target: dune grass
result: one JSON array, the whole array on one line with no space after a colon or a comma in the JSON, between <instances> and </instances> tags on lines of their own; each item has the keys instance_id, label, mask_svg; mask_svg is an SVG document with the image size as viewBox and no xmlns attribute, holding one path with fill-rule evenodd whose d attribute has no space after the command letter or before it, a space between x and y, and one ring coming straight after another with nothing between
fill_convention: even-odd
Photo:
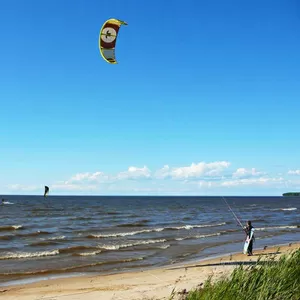
<instances>
[{"instance_id":1,"label":"dune grass","mask_svg":"<svg viewBox=\"0 0 300 300\"><path fill-rule=\"evenodd\" d=\"M232 299L245 300L253 299L260 300L286 300L284 299L293 300L300 300L300 249L299 249L287 255L283 255L277 260L275 255L271 255L264 260L260 257L257 262L253 265L246 267L242 265L236 268L235 269L230 277L220 279L217 281L213 282L211 277L205 282L202 288L189 292L187 296L184 296L183 300L220 300L234 300Z\"/></svg>"}]
</instances>

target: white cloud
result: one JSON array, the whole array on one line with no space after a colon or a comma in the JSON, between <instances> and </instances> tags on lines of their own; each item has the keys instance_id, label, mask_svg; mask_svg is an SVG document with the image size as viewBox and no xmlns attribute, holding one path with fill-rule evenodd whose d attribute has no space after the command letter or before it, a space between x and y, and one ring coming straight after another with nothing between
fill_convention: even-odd
<instances>
[{"instance_id":1,"label":"white cloud","mask_svg":"<svg viewBox=\"0 0 300 300\"><path fill-rule=\"evenodd\" d=\"M206 181L203 180L199 182L200 189L201 188L210 188L217 185L217 184L216 182Z\"/></svg>"},{"instance_id":2,"label":"white cloud","mask_svg":"<svg viewBox=\"0 0 300 300\"><path fill-rule=\"evenodd\" d=\"M73 176L68 180L67 179L66 184L70 184L82 182L89 182L93 181L97 182L102 181L109 179L109 177L102 172L97 171L97 172L92 173L88 172L84 173L78 173Z\"/></svg>"},{"instance_id":3,"label":"white cloud","mask_svg":"<svg viewBox=\"0 0 300 300\"><path fill-rule=\"evenodd\" d=\"M286 183L286 187L289 188L293 188L300 189L300 181L299 179L297 180L287 180Z\"/></svg>"},{"instance_id":4,"label":"white cloud","mask_svg":"<svg viewBox=\"0 0 300 300\"><path fill-rule=\"evenodd\" d=\"M218 193L221 195L226 191L233 193L254 193L258 190L266 192L273 191L284 188L291 188L296 189L300 188L300 181L284 179L284 176L277 173L269 175L254 168L239 168L234 171L229 169L230 162L224 161L207 162L192 163L190 166L174 167L165 164L161 169L156 170L152 173L147 166L139 167L131 166L125 171L114 174L108 174L100 171L76 173L68 179L54 182L49 182L50 194L58 194L62 193L71 194L72 190L76 194L138 194L174 195L175 194L187 195L196 194L213 194ZM9 186L7 191L15 193L16 191L27 193L34 192L39 194L43 193L44 185L30 185L14 184ZM292 175L299 175L300 170L288 171Z\"/></svg>"},{"instance_id":5,"label":"white cloud","mask_svg":"<svg viewBox=\"0 0 300 300\"><path fill-rule=\"evenodd\" d=\"M193 163L192 162L191 166L186 167L174 168L171 173L172 177L180 179L185 178L198 178L205 175L208 176L213 176L220 175L220 174L224 169L229 167L230 163L225 161L220 161L222 162L215 162L209 163L201 162L197 164Z\"/></svg>"},{"instance_id":6,"label":"white cloud","mask_svg":"<svg viewBox=\"0 0 300 300\"><path fill-rule=\"evenodd\" d=\"M254 168L249 169L243 168L239 168L233 173L232 177L235 178L247 178L259 176L263 175L266 173L260 172L259 172Z\"/></svg>"},{"instance_id":7,"label":"white cloud","mask_svg":"<svg viewBox=\"0 0 300 300\"><path fill-rule=\"evenodd\" d=\"M150 178L151 176L151 172L148 167L144 166L143 168L140 168L132 166L130 167L129 167L127 171L121 172L116 176L116 179L120 180L125 179L123 180L130 179L135 179Z\"/></svg>"},{"instance_id":8,"label":"white cloud","mask_svg":"<svg viewBox=\"0 0 300 300\"><path fill-rule=\"evenodd\" d=\"M69 179L65 181L61 181L51 185L51 190L53 191L57 190L66 191L86 191L95 190L99 189L100 185L103 184L109 184L110 182L110 176L107 175L102 172L98 171L93 173L92 172L78 173L73 176Z\"/></svg>"},{"instance_id":9,"label":"white cloud","mask_svg":"<svg viewBox=\"0 0 300 300\"><path fill-rule=\"evenodd\" d=\"M202 180L198 182L198 186L202 189L220 188L224 187L228 188L248 186L257 187L269 187L281 185L285 184L286 180L282 177L275 178L269 177L260 177L258 178L242 178L230 180L209 181L203 180Z\"/></svg>"},{"instance_id":10,"label":"white cloud","mask_svg":"<svg viewBox=\"0 0 300 300\"><path fill-rule=\"evenodd\" d=\"M66 182L61 182L63 183L58 183L50 186L50 192L62 191L89 191L94 190L94 191L98 189L98 185L94 184L95 185L89 184L74 184Z\"/></svg>"},{"instance_id":11,"label":"white cloud","mask_svg":"<svg viewBox=\"0 0 300 300\"><path fill-rule=\"evenodd\" d=\"M161 169L157 171L156 176L159 178L163 178L170 177L174 179L184 179L199 178L205 176L220 176L223 171L230 166L230 163L225 161L217 161L215 162L209 163L201 162L197 164L193 163L189 166L173 168L172 169L167 165L166 165Z\"/></svg>"},{"instance_id":12,"label":"white cloud","mask_svg":"<svg viewBox=\"0 0 300 300\"><path fill-rule=\"evenodd\" d=\"M32 191L36 191L44 188L44 186L27 185L17 184L12 184L8 186L9 189L15 191L27 191L25 192Z\"/></svg>"},{"instance_id":13,"label":"white cloud","mask_svg":"<svg viewBox=\"0 0 300 300\"><path fill-rule=\"evenodd\" d=\"M296 170L289 170L288 173L290 175L300 175L300 169Z\"/></svg>"},{"instance_id":14,"label":"white cloud","mask_svg":"<svg viewBox=\"0 0 300 300\"><path fill-rule=\"evenodd\" d=\"M276 184L281 183L279 184L284 184L284 178L281 177L277 178L265 177L262 177L258 178L248 178L232 180L224 181L221 184L221 186L227 187L242 186L246 186L244 185L251 186L264 186Z\"/></svg>"},{"instance_id":15,"label":"white cloud","mask_svg":"<svg viewBox=\"0 0 300 300\"><path fill-rule=\"evenodd\" d=\"M170 176L170 167L168 165L164 165L164 167L160 169L155 172L155 178L160 179L164 179Z\"/></svg>"}]
</instances>

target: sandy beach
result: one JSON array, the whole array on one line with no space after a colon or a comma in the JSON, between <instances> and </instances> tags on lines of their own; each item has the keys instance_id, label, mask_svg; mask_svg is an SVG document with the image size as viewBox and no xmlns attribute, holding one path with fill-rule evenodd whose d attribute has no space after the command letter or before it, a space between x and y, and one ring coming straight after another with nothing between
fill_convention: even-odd
<instances>
[{"instance_id":1,"label":"sandy beach","mask_svg":"<svg viewBox=\"0 0 300 300\"><path fill-rule=\"evenodd\" d=\"M84 300L88 299L93 300L111 300L121 299L125 300L144 299L168 299L173 291L176 293L174 299L179 299L181 292L185 289L188 291L197 287L207 279L211 274L216 279L230 274L235 267L242 263L250 264L256 261L260 255L263 259L271 255L278 257L283 254L300 248L300 243L295 244L269 247L254 251L254 256L246 256L241 253L231 254L216 258L203 260L188 264L174 265L148 270L109 275L86 276L46 280L20 285L4 286L0 288L0 298L8 300L12 299L29 300L55 300L59 299L68 300Z\"/></svg>"}]
</instances>

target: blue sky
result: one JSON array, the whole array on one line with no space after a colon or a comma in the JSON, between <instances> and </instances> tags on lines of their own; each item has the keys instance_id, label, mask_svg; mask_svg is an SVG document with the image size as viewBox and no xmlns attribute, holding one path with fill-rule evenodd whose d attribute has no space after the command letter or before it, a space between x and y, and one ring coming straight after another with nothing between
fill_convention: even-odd
<instances>
[{"instance_id":1,"label":"blue sky","mask_svg":"<svg viewBox=\"0 0 300 300\"><path fill-rule=\"evenodd\" d=\"M144 194L249 195L279 195L283 192L300 188L300 100L300 5L298 0L285 1L273 0L244 2L240 1L129 1L121 0L108 2L104 5L99 1L5 1L1 2L0 23L1 42L0 53L1 109L0 146L0 194L40 194L45 183L50 186L52 194ZM117 65L110 65L103 60L98 49L99 31L104 21L112 17L124 20L129 24L120 29L116 47Z\"/></svg>"}]
</instances>

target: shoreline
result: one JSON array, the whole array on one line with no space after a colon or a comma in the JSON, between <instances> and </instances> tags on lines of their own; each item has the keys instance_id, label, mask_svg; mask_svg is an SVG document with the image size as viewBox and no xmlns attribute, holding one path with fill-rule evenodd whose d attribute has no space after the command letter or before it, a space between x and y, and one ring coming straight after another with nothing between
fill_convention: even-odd
<instances>
[{"instance_id":1,"label":"shoreline","mask_svg":"<svg viewBox=\"0 0 300 300\"><path fill-rule=\"evenodd\" d=\"M277 258L281 255L300 248L300 241L290 244L280 244L266 247L267 249L260 248L255 249L253 257L242 254L242 252L229 253L201 259L156 267L144 268L139 270L135 270L106 274L78 274L78 276L63 275L50 278L31 281L33 279L18 279L24 281L23 283L13 284L13 282L7 282L0 285L0 299L5 297L6 300L14 299L29 300L41 297L44 299L85 300L87 296L92 300L101 299L101 300L116 299L130 300L137 299L167 299L171 295L173 288L177 292L184 289L189 290L195 288L206 280L210 275L214 275L214 278L219 278L224 275L229 275L236 266L245 263L250 264L255 263L259 256L265 257L269 255L276 255ZM276 251L280 248L279 252Z\"/></svg>"},{"instance_id":2,"label":"shoreline","mask_svg":"<svg viewBox=\"0 0 300 300\"><path fill-rule=\"evenodd\" d=\"M114 275L128 273L135 273L148 271L155 270L168 269L171 267L184 267L190 265L220 258L230 255L234 255L242 253L242 251L232 251L221 254L208 255L204 257L191 258L189 259L174 263L165 264L157 266L158 265L133 268L129 268L124 270L106 271L98 272L81 272L59 273L54 273L46 275L34 275L28 274L20 275L20 279L10 279L5 282L0 282L0 288L5 287L21 285L25 285L38 282L57 279L64 279L78 277L101 276ZM287 243L271 245L267 247L277 247L286 246L289 244ZM263 249L261 246L260 248L256 248L256 251L259 251Z\"/></svg>"}]
</instances>

